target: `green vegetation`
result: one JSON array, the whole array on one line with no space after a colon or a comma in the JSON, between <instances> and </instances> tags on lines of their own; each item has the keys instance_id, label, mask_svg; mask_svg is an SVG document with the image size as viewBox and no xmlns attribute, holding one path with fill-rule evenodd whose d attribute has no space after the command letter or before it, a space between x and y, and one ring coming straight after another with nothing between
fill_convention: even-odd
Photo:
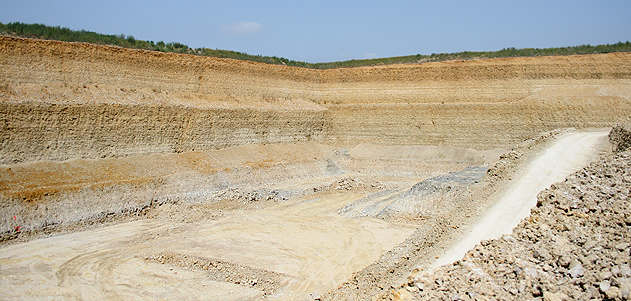
<instances>
[{"instance_id":1,"label":"green vegetation","mask_svg":"<svg viewBox=\"0 0 631 301\"><path fill-rule=\"evenodd\" d=\"M28 24L16 22L6 24L0 23L0 34L29 38L33 38L74 42L84 42L103 45L110 45L136 49L141 49L165 52L183 53L197 55L253 61L272 64L282 64L303 67L310 67L308 63L290 60L273 56L250 55L245 53L233 51L204 48L191 48L186 45L176 42L166 43L162 41L157 42L140 40L131 35L127 36L123 34L113 35L101 34L84 30L72 30L66 27L54 26L49 26L41 24Z\"/></svg>"},{"instance_id":2,"label":"green vegetation","mask_svg":"<svg viewBox=\"0 0 631 301\"><path fill-rule=\"evenodd\" d=\"M631 42L627 41L614 44L598 45L596 46L586 45L556 48L526 48L522 49L506 48L498 51L476 52L467 51L456 53L445 53L426 55L413 55L397 57L356 60L326 63L321 63L311 64L313 68L324 69L333 68L348 67L369 66L395 64L435 62L441 61L458 60L486 59L490 58L523 57L550 56L571 55L619 52L631 52Z\"/></svg>"},{"instance_id":3,"label":"green vegetation","mask_svg":"<svg viewBox=\"0 0 631 301\"><path fill-rule=\"evenodd\" d=\"M104 45L111 45L129 48L167 52L182 53L222 58L228 58L274 64L320 69L398 64L432 62L454 60L465 60L510 57L523 57L586 54L620 52L631 52L631 45L630 41L596 46L586 45L556 48L526 48L522 49L506 48L498 51L445 53L426 55L421 54L396 57L344 61L324 63L309 63L291 60L282 57L254 55L234 51L204 48L191 48L186 45L176 42L166 43L162 41L156 42L135 39L132 35L127 36L123 34L115 35L106 35L84 30L73 30L58 26L48 26L41 24L28 24L16 22L6 24L0 23L0 34L22 37L75 42L85 42Z\"/></svg>"}]
</instances>

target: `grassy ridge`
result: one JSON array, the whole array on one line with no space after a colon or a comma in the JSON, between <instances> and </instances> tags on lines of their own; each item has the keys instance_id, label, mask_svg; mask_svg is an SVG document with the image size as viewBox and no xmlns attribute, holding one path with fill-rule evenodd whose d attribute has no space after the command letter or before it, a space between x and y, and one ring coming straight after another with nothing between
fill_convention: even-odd
<instances>
[{"instance_id":1,"label":"grassy ridge","mask_svg":"<svg viewBox=\"0 0 631 301\"><path fill-rule=\"evenodd\" d=\"M395 64L432 62L458 59L462 60L509 57L523 57L586 54L620 52L631 52L631 45L630 41L596 46L587 45L555 48L526 48L522 49L506 48L498 51L445 53L426 55L419 54L406 56L321 63L309 63L273 56L250 55L242 52L204 48L191 48L186 45L176 42L166 43L162 41L156 42L135 39L132 35L127 36L123 34L115 35L106 35L84 30L72 30L65 27L15 22L6 24L0 23L0 34L22 37L75 42L85 42L104 45L111 45L129 48L151 50L165 52L183 53L222 58L228 58L274 64L320 69L324 69Z\"/></svg>"},{"instance_id":2,"label":"grassy ridge","mask_svg":"<svg viewBox=\"0 0 631 301\"><path fill-rule=\"evenodd\" d=\"M166 52L182 53L222 58L228 58L252 61L273 64L281 64L304 67L310 67L308 63L290 60L273 56L250 55L245 53L225 50L204 48L192 48L178 42L172 42L166 43L162 41L156 42L136 39L132 34L127 36L123 34L113 35L102 34L84 30L72 30L66 27L54 26L49 26L41 24L28 24L16 22L6 24L0 23L0 34L29 38L33 38L64 41L71 42L84 42L103 45L110 45L136 49L141 49Z\"/></svg>"},{"instance_id":3,"label":"grassy ridge","mask_svg":"<svg viewBox=\"0 0 631 301\"><path fill-rule=\"evenodd\" d=\"M605 53L618 52L631 52L631 42L627 41L614 44L598 45L594 46L588 45L554 48L525 48L521 49L507 48L497 51L493 51L473 52L467 51L455 53L443 53L427 55L414 55L395 57L344 61L338 62L310 64L315 68L322 69L345 67L369 66L395 64L432 62L454 60L486 59L490 58L523 57L550 56Z\"/></svg>"}]
</instances>

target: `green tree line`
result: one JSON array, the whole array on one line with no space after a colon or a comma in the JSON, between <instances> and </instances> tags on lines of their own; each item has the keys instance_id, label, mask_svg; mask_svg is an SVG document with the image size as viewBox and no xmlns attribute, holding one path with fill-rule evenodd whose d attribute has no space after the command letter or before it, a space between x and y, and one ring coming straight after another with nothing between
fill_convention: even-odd
<instances>
[{"instance_id":1,"label":"green tree line","mask_svg":"<svg viewBox=\"0 0 631 301\"><path fill-rule=\"evenodd\" d=\"M587 45L553 48L525 48L521 49L511 48L506 48L496 51L445 53L426 55L417 54L405 56L320 63L309 63L273 56L252 55L235 51L204 48L192 48L178 42L172 42L166 43L162 41L157 42L140 40L131 35L126 36L125 34L109 35L83 30L74 30L64 27L39 24L29 24L16 22L6 24L0 23L0 34L20 37L75 42L84 42L103 45L111 45L129 48L207 56L212 57L238 59L273 64L319 69L326 69L352 67L432 62L454 60L463 60L510 57L523 57L567 55L605 53L618 52L631 52L631 45L630 41L595 46Z\"/></svg>"}]
</instances>

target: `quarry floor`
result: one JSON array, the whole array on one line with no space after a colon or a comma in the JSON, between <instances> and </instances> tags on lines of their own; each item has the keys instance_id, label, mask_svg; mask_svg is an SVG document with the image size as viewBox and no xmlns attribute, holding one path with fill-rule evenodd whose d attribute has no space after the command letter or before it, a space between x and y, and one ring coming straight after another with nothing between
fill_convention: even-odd
<instances>
[{"instance_id":1,"label":"quarry floor","mask_svg":"<svg viewBox=\"0 0 631 301\"><path fill-rule=\"evenodd\" d=\"M148 211L146 218L109 226L0 246L0 294L7 299L109 299L254 300L264 298L286 300L314 299L334 289L416 233L425 220L387 218L370 212L382 212L427 177L352 174L309 179L283 184L285 190L327 186L332 189L314 189L312 193L281 200L270 199L252 203L240 201L193 204L185 206L167 203ZM542 148L534 148L511 178L494 188L489 200L480 203L479 213L471 212L469 219L461 220L451 237L438 245L447 251L437 250L432 260L420 259L413 264L438 265L455 260L480 240L509 232L533 207L538 192L593 161L605 144L607 132L574 132L562 135ZM429 197L432 206L446 206L448 202Z\"/></svg>"}]
</instances>

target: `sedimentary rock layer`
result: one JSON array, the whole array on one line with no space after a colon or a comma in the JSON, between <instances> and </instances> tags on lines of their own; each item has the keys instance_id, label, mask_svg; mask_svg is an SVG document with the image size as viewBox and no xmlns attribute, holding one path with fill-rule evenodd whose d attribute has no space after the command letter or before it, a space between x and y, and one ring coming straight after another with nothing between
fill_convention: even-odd
<instances>
[{"instance_id":1,"label":"sedimentary rock layer","mask_svg":"<svg viewBox=\"0 0 631 301\"><path fill-rule=\"evenodd\" d=\"M35 159L64 160L78 157L85 158L118 157L141 154L162 153L179 153L189 151L204 151L239 145L252 144L285 143L315 139L323 139L322 135L329 123L323 111L306 111L302 110L281 112L270 110L242 109L233 110L225 109L204 109L175 106L102 104L88 105L58 105L45 103L3 104L0 106L5 122L1 136L3 141L2 150L3 163L31 161Z\"/></svg>"},{"instance_id":2,"label":"sedimentary rock layer","mask_svg":"<svg viewBox=\"0 0 631 301\"><path fill-rule=\"evenodd\" d=\"M23 39L3 36L0 40L0 118L1 136L0 163L4 164L43 159L95 158L216 149L235 145L316 140L324 143L350 145L359 143L445 145L483 149L505 147L541 132L561 127L602 127L629 120L631 109L631 53L622 53L559 57L516 58L322 70L314 70L233 60L164 53L87 44Z\"/></svg>"}]
</instances>

